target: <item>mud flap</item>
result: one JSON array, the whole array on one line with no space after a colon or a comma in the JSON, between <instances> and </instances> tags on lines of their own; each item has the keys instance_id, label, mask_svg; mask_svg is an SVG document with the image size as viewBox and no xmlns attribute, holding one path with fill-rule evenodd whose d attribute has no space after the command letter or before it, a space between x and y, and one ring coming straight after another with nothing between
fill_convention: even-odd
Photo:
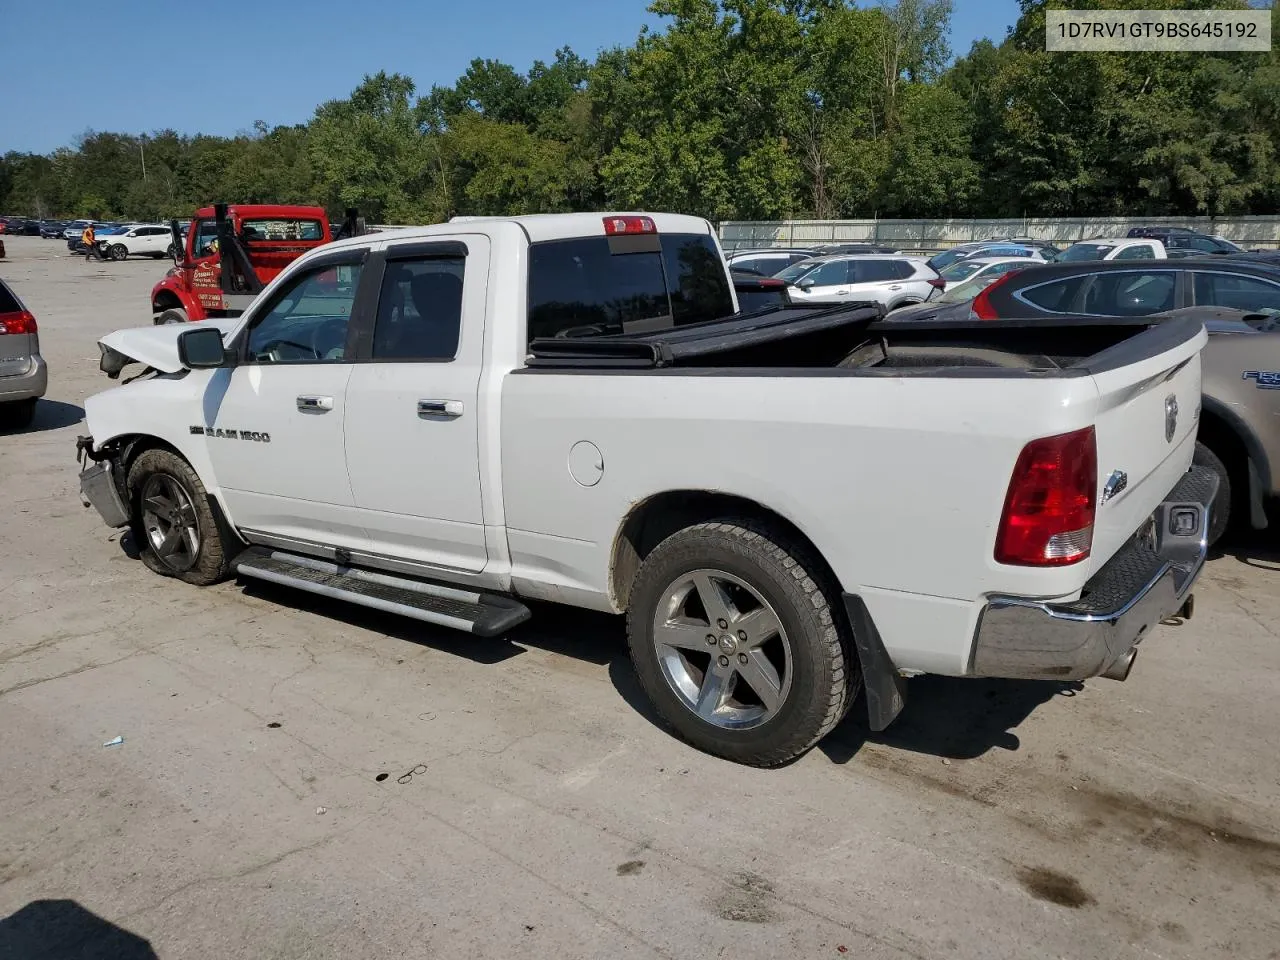
<instances>
[{"instance_id":1,"label":"mud flap","mask_svg":"<svg viewBox=\"0 0 1280 960\"><path fill-rule=\"evenodd\" d=\"M878 732L887 728L904 708L906 696L906 683L886 651L877 629L863 601L857 595L845 594L843 598L860 662L867 705L869 725L872 731Z\"/></svg>"}]
</instances>

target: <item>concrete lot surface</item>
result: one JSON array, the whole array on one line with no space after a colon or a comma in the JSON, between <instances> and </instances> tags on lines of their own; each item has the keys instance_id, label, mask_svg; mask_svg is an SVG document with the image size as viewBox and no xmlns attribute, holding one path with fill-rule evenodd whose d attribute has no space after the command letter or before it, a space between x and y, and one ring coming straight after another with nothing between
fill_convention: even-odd
<instances>
[{"instance_id":1,"label":"concrete lot surface","mask_svg":"<svg viewBox=\"0 0 1280 960\"><path fill-rule=\"evenodd\" d=\"M915 679L900 722L873 736L856 712L817 750L781 771L746 769L694 752L656 727L632 678L620 621L546 606L509 639L485 642L289 592L229 583L202 590L151 575L78 499L73 446L85 397L111 385L98 371L97 336L149 322L148 289L167 266L157 260L86 265L58 242L8 237L0 271L36 313L51 386L31 429L0 436L0 957L221 958L479 957L1258 958L1280 958L1280 561L1275 537L1251 539L1211 562L1198 590L1196 619L1150 637L1128 683L1049 684Z\"/></svg>"}]
</instances>

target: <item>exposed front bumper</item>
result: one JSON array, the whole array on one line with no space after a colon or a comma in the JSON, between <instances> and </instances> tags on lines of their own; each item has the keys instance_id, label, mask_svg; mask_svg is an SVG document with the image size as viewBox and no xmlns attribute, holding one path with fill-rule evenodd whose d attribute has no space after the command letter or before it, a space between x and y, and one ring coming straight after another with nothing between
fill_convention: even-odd
<instances>
[{"instance_id":1,"label":"exposed front bumper","mask_svg":"<svg viewBox=\"0 0 1280 960\"><path fill-rule=\"evenodd\" d=\"M0 402L9 402L44 397L47 387L48 374L46 363L40 354L36 353L30 359L30 365L25 372L0 377Z\"/></svg>"},{"instance_id":2,"label":"exposed front bumper","mask_svg":"<svg viewBox=\"0 0 1280 960\"><path fill-rule=\"evenodd\" d=\"M1203 565L1207 550L1208 512L1218 485L1216 475L1203 468L1194 468L1181 479L1154 514L1151 520L1087 582L1079 600L1063 603L997 595L990 597L978 621L973 649L972 674L979 676L1008 678L1076 680L1105 674L1112 666L1125 662L1150 629L1182 608ZM1199 520L1193 536L1177 536L1168 528L1176 514L1185 517L1192 511Z\"/></svg>"},{"instance_id":3,"label":"exposed front bumper","mask_svg":"<svg viewBox=\"0 0 1280 960\"><path fill-rule=\"evenodd\" d=\"M117 481L117 468L109 457L90 463L85 456L92 448L92 437L81 437L76 444L84 465L80 475L81 500L85 507L93 506L109 528L125 527L130 521L130 514L120 491L120 485Z\"/></svg>"}]
</instances>

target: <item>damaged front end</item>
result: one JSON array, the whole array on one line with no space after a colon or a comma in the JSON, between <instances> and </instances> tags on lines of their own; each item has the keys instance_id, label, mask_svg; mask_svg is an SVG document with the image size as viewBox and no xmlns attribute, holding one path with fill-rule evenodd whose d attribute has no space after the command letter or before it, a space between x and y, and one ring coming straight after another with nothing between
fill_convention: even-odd
<instances>
[{"instance_id":1,"label":"damaged front end","mask_svg":"<svg viewBox=\"0 0 1280 960\"><path fill-rule=\"evenodd\" d=\"M82 502L86 508L93 506L108 527L119 528L129 525L131 517L124 488L124 482L117 449L106 447L96 451L92 436L79 436L76 443L77 460L81 467L80 475L80 493Z\"/></svg>"}]
</instances>

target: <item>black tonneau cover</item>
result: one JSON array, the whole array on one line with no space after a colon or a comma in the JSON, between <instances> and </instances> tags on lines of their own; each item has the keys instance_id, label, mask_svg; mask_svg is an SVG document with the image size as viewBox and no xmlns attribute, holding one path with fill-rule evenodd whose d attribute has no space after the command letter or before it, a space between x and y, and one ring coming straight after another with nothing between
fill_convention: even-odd
<instances>
[{"instance_id":1,"label":"black tonneau cover","mask_svg":"<svg viewBox=\"0 0 1280 960\"><path fill-rule=\"evenodd\" d=\"M655 368L692 365L711 356L799 338L867 327L884 317L883 307L877 302L823 306L789 305L721 319L651 332L574 338L537 338L530 345L529 367L594 367Z\"/></svg>"}]
</instances>

